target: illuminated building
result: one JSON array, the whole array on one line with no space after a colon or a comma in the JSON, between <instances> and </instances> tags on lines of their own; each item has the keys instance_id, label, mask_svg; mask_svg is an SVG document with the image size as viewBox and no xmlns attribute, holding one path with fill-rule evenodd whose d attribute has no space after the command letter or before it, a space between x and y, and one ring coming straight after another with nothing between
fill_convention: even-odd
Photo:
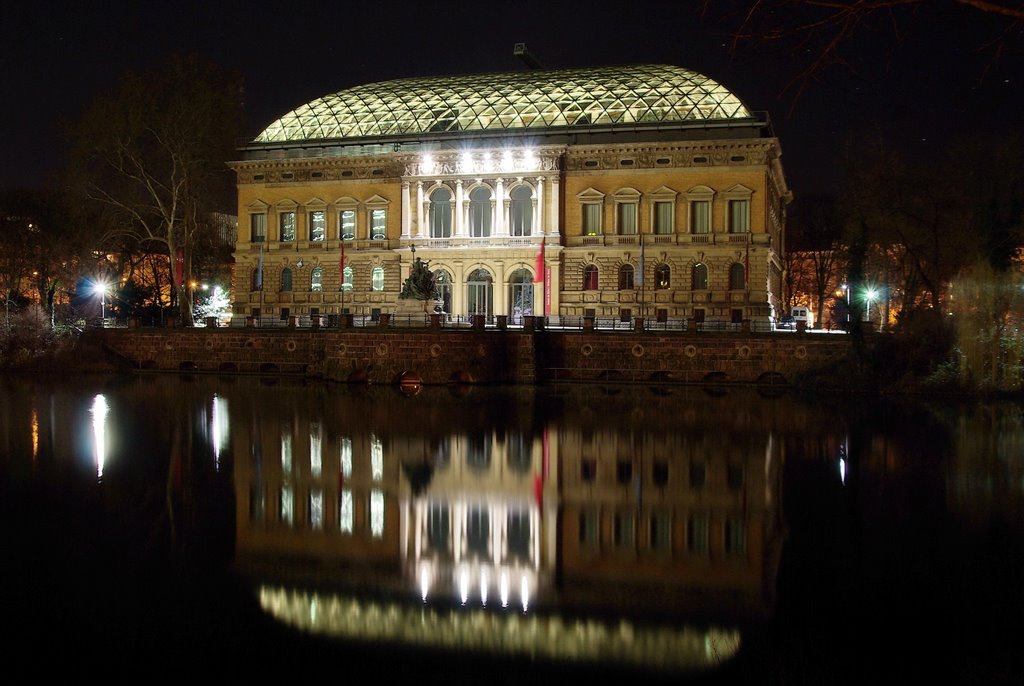
<instances>
[{"instance_id":1,"label":"illuminated building","mask_svg":"<svg viewBox=\"0 0 1024 686\"><path fill-rule=\"evenodd\" d=\"M753 113L731 91L707 77L672 65L517 72L398 80L355 87L317 99L282 116L241 149L237 163L239 234L235 252L234 314L286 319L291 316L395 313L400 289L414 258L425 259L437 275L446 313L453 315L508 315L512 322L529 315L768 322L781 309L783 226L789 194L780 160L780 147L766 116Z\"/></svg>"}]
</instances>

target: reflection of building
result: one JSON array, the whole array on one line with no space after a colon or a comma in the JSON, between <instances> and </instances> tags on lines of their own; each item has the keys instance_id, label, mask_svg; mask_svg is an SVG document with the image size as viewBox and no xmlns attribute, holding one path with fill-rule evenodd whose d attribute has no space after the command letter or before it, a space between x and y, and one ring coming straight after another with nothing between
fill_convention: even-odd
<instances>
[{"instance_id":1,"label":"reflection of building","mask_svg":"<svg viewBox=\"0 0 1024 686\"><path fill-rule=\"evenodd\" d=\"M742 414L733 430L708 432L704 413L639 424L595 422L585 401L580 415L536 429L529 402L498 426L469 409L452 425L453 407L419 400L403 409L402 428L388 426L387 401L345 395L326 407L313 400L282 401L258 411L232 410L237 502L237 550L244 565L272 560L274 573L329 575L318 580L342 588L372 587L394 597L446 605L549 613L571 608L584 614L612 609L626 616L658 609L680 615L703 611L760 616L771 607L781 536L779 450L768 433L744 430ZM449 418L444 432L410 427L442 426L440 416ZM252 413L256 424L244 429L240 418ZM344 424L338 417L361 418Z\"/></svg>"},{"instance_id":2,"label":"reflection of building","mask_svg":"<svg viewBox=\"0 0 1024 686\"><path fill-rule=\"evenodd\" d=\"M782 229L789 194L780 163L780 149L765 117L755 115L730 91L705 76L669 65L526 72L401 80L362 86L320 98L279 118L243 149L243 160L233 163L238 179L239 236L235 253L234 313L238 314L300 315L395 312L399 290L416 254L435 268L446 309L451 314L687 317L766 320L780 306Z\"/></svg>"}]
</instances>

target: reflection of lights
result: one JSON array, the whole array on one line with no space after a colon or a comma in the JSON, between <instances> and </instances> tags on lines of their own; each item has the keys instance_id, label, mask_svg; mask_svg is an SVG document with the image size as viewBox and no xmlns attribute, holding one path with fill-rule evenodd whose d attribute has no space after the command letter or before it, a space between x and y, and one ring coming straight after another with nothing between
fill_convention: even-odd
<instances>
[{"instance_id":1,"label":"reflection of lights","mask_svg":"<svg viewBox=\"0 0 1024 686\"><path fill-rule=\"evenodd\" d=\"M229 421L228 416L227 400L215 394L212 401L211 442L213 447L215 459L215 467L219 472L221 451L227 446L228 430Z\"/></svg>"},{"instance_id":2,"label":"reflection of lights","mask_svg":"<svg viewBox=\"0 0 1024 686\"><path fill-rule=\"evenodd\" d=\"M499 583L499 590L501 605L504 608L508 606L509 590L509 579L507 571L502 571Z\"/></svg>"},{"instance_id":3,"label":"reflection of lights","mask_svg":"<svg viewBox=\"0 0 1024 686\"><path fill-rule=\"evenodd\" d=\"M31 412L31 423L32 445L32 456L34 461L38 457L39 439L39 424L37 410L33 405Z\"/></svg>"},{"instance_id":4,"label":"reflection of lights","mask_svg":"<svg viewBox=\"0 0 1024 686\"><path fill-rule=\"evenodd\" d=\"M524 573L521 577L521 586L520 590L523 612L527 612L529 600L529 587L527 577Z\"/></svg>"},{"instance_id":5,"label":"reflection of lights","mask_svg":"<svg viewBox=\"0 0 1024 686\"><path fill-rule=\"evenodd\" d=\"M460 574L459 582L461 603L465 605L468 599L469 585L469 574L467 569L463 569Z\"/></svg>"},{"instance_id":6,"label":"reflection of lights","mask_svg":"<svg viewBox=\"0 0 1024 686\"><path fill-rule=\"evenodd\" d=\"M481 604L486 606L487 602L488 582L487 569L481 569L480 578L480 590Z\"/></svg>"},{"instance_id":7,"label":"reflection of lights","mask_svg":"<svg viewBox=\"0 0 1024 686\"><path fill-rule=\"evenodd\" d=\"M427 598L430 584L429 567L427 564L422 564L420 570L420 577L421 597L424 603Z\"/></svg>"},{"instance_id":8,"label":"reflection of lights","mask_svg":"<svg viewBox=\"0 0 1024 686\"><path fill-rule=\"evenodd\" d=\"M840 456L839 461L839 469L841 480L845 484L846 468L846 462L844 458Z\"/></svg>"},{"instance_id":9,"label":"reflection of lights","mask_svg":"<svg viewBox=\"0 0 1024 686\"><path fill-rule=\"evenodd\" d=\"M94 440L94 453L97 470L97 477L102 478L105 461L106 450L105 421L107 415L109 411L109 407L104 394L97 394L94 399L91 410L92 414L92 421Z\"/></svg>"}]
</instances>

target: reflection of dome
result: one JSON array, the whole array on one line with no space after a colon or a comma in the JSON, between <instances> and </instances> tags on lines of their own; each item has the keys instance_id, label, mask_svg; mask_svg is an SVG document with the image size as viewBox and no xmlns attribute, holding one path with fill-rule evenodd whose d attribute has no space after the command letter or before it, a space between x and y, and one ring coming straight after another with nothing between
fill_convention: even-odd
<instances>
[{"instance_id":1,"label":"reflection of dome","mask_svg":"<svg viewBox=\"0 0 1024 686\"><path fill-rule=\"evenodd\" d=\"M472 131L627 126L673 122L748 119L753 115L731 91L706 76L679 67L663 65L639 65L635 66L515 72L395 80L359 86L331 94L301 106L272 123L256 138L256 142L267 142L395 136Z\"/></svg>"}]
</instances>

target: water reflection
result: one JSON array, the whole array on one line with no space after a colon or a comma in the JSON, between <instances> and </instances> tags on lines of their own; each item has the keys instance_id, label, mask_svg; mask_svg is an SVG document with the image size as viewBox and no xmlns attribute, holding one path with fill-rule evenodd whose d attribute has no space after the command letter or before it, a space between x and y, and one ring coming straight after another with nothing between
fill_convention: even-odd
<instances>
[{"instance_id":1,"label":"water reflection","mask_svg":"<svg viewBox=\"0 0 1024 686\"><path fill-rule=\"evenodd\" d=\"M234 465L237 564L272 582L261 586L260 599L275 616L311 631L407 641L443 644L456 640L479 649L556 653L562 658L650 661L655 644L664 654L657 664L693 668L729 658L739 646L738 622L767 616L774 602L774 580L782 541L780 447L770 428L725 399L694 404L660 395L637 404L633 393L592 399L585 390L540 401L533 391L475 389L476 400L468 405L441 389L424 388L413 398L386 389L338 390L281 387L268 399L245 394L233 400L233 454L250 456ZM422 635L410 636L403 618L412 599L429 608L430 626ZM371 586L390 603L360 606L357 592ZM686 618L719 618L713 629L680 628ZM636 653L601 646L625 631ZM394 619L365 628L365 613ZM337 591L318 594L312 585L331 584ZM534 617L522 629L513 615ZM483 625L502 631L478 637ZM507 632L514 632L519 645L510 647Z\"/></svg>"},{"instance_id":2,"label":"water reflection","mask_svg":"<svg viewBox=\"0 0 1024 686\"><path fill-rule=\"evenodd\" d=\"M781 557L789 559L790 609L783 627L810 627L805 634L784 639L802 659L833 653L837 644L862 656L883 654L909 633L952 635L958 612L1024 607L1018 588L1020 548L1010 534L1024 517L1024 423L1019 405L881 411L869 416L863 406L729 392L676 389L670 395L620 388L612 395L585 389L471 389L464 398L445 388L422 387L414 396L389 388L343 386L196 376L189 379L142 377L126 382L33 384L8 382L0 399L0 438L5 449L4 483L53 482L61 512L74 512L75 481L87 486L81 507L110 513L134 551L169 550L175 556L203 555L228 562L251 583L264 610L289 625L324 636L566 661L653 667L672 671L713 667L751 650L749 627L777 615ZM20 508L4 522L12 529L57 519L51 503L32 515ZM69 608L104 606L110 596L83 597L82 584L71 584L74 594L55 615L65 622ZM976 629L958 648L1009 644L1010 634L996 636ZM77 522L67 519L53 545L67 545ZM962 585L972 588L969 602L947 591ZM940 596L944 612L920 616ZM73 569L97 564L91 549ZM844 673L831 663L811 666L832 675Z\"/></svg>"}]
</instances>

